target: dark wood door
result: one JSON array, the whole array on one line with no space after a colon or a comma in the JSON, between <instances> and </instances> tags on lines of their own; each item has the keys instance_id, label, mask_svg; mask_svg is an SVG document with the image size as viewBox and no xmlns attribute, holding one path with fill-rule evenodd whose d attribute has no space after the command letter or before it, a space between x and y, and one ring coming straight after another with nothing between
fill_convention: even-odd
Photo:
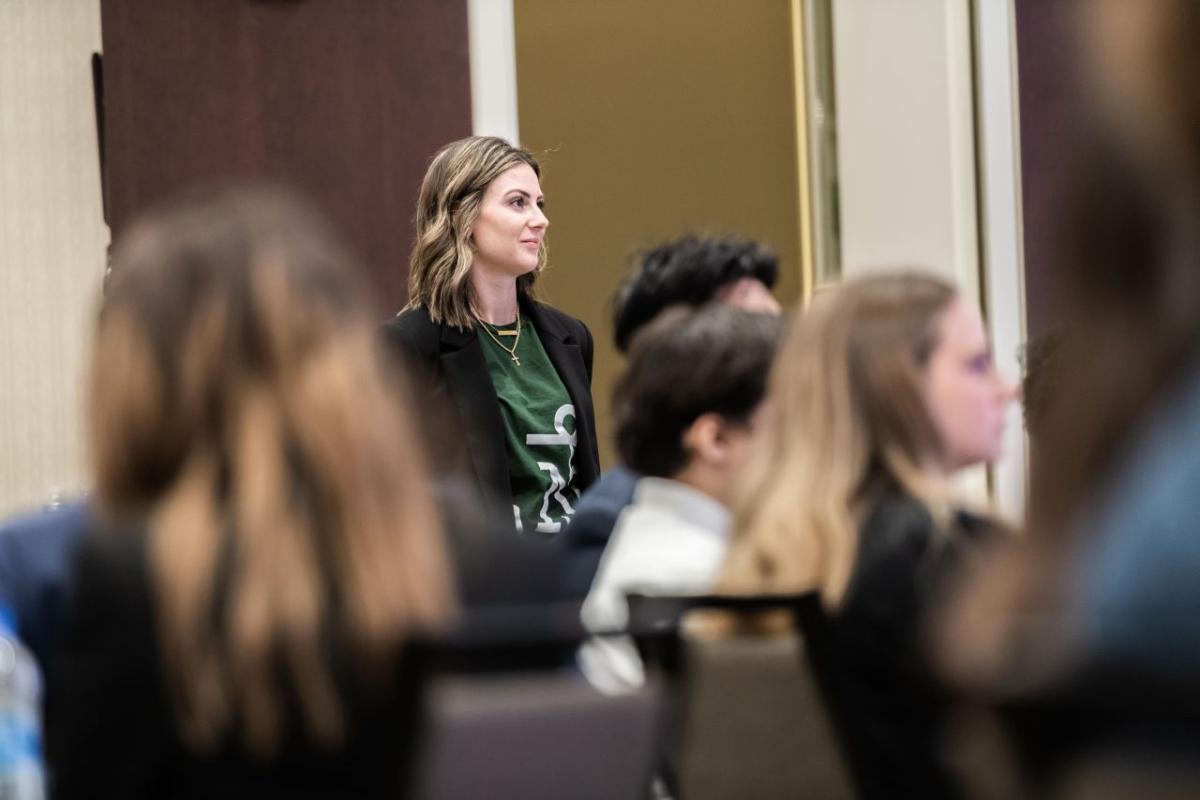
<instances>
[{"instance_id":1,"label":"dark wood door","mask_svg":"<svg viewBox=\"0 0 1200 800\"><path fill-rule=\"evenodd\" d=\"M470 134L470 95L466 1L460 0L154 0L101 0L103 39L104 155L107 211L116 236L135 214L157 199L194 182L227 178L264 178L294 186L309 196L333 219L368 268L383 310L396 310L404 300L413 208L419 183L430 157L442 143Z\"/></svg>"}]
</instances>

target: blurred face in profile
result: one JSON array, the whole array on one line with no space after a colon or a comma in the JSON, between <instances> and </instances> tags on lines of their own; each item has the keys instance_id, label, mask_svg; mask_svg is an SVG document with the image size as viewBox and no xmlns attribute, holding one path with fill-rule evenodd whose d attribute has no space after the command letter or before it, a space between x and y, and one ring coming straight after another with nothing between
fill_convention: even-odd
<instances>
[{"instance_id":1,"label":"blurred face in profile","mask_svg":"<svg viewBox=\"0 0 1200 800\"><path fill-rule=\"evenodd\" d=\"M766 285L755 277L743 277L723 287L716 295L716 299L724 304L750 312L777 315L781 313L780 305Z\"/></svg>"},{"instance_id":2,"label":"blurred face in profile","mask_svg":"<svg viewBox=\"0 0 1200 800\"><path fill-rule=\"evenodd\" d=\"M925 390L929 413L940 439L947 469L954 470L997 459L1002 453L1006 406L1015 398L1015 389L1000 376L994 365L986 332L978 310L957 297L947 306L938 323L937 344L926 365Z\"/></svg>"},{"instance_id":3,"label":"blurred face in profile","mask_svg":"<svg viewBox=\"0 0 1200 800\"><path fill-rule=\"evenodd\" d=\"M537 174L528 164L521 164L504 171L487 187L482 200L479 215L472 227L472 239L474 246L473 268L489 276L519 277L536 269L549 221L543 212L544 199Z\"/></svg>"}]
</instances>

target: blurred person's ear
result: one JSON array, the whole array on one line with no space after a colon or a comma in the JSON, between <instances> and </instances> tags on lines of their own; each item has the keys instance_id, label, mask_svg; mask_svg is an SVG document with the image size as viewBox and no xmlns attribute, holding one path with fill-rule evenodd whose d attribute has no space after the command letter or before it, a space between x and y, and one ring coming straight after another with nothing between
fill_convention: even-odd
<instances>
[{"instance_id":1,"label":"blurred person's ear","mask_svg":"<svg viewBox=\"0 0 1200 800\"><path fill-rule=\"evenodd\" d=\"M705 463L711 463L720 458L721 446L719 442L721 421L718 415L709 413L702 415L683 431L681 438L683 449L689 456L689 461L701 461Z\"/></svg>"},{"instance_id":2,"label":"blurred person's ear","mask_svg":"<svg viewBox=\"0 0 1200 800\"><path fill-rule=\"evenodd\" d=\"M782 312L781 306L768 287L755 277L743 277L722 288L716 295L716 299L727 305L751 312L778 315Z\"/></svg>"},{"instance_id":3,"label":"blurred person's ear","mask_svg":"<svg viewBox=\"0 0 1200 800\"><path fill-rule=\"evenodd\" d=\"M697 460L714 467L726 467L735 459L740 451L741 439L745 434L744 426L735 425L719 414L710 412L699 416L682 434L683 449L689 454L692 460Z\"/></svg>"}]
</instances>

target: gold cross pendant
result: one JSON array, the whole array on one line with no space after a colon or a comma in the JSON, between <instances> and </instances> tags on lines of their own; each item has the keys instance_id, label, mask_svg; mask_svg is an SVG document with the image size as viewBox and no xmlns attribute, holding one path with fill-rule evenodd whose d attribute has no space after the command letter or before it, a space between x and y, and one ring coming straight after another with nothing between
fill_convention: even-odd
<instances>
[{"instance_id":1,"label":"gold cross pendant","mask_svg":"<svg viewBox=\"0 0 1200 800\"><path fill-rule=\"evenodd\" d=\"M514 354L511 354L511 360L518 366L522 365L518 357Z\"/></svg>"}]
</instances>

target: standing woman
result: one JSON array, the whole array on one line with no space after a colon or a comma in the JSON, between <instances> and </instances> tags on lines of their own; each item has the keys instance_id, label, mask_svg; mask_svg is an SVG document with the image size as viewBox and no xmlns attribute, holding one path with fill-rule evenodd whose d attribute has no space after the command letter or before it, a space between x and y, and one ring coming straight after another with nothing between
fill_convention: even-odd
<instances>
[{"instance_id":1,"label":"standing woman","mask_svg":"<svg viewBox=\"0 0 1200 800\"><path fill-rule=\"evenodd\" d=\"M593 343L585 324L534 299L533 286L546 261L545 236L547 227L538 161L530 153L496 137L471 137L448 144L435 155L421 186L415 218L416 242L410 259L409 304L385 329L388 342L405 357L422 383L430 411L451 414L458 434L451 458L476 480L482 495L510 509L518 530L548 536L559 532L572 515L579 496L600 474L590 391Z\"/></svg>"},{"instance_id":2,"label":"standing woman","mask_svg":"<svg viewBox=\"0 0 1200 800\"><path fill-rule=\"evenodd\" d=\"M828 672L828 701L842 734L853 775L863 797L953 797L958 793L936 759L942 700L927 674L922 653L922 618L968 553L983 542L990 525L957 509L950 487L954 472L996 458L1000 455L1005 408L1015 391L996 374L980 313L945 283L929 276L902 274L871 277L846 284L818 298L794 328L777 359L757 448L745 469L743 491L735 509L735 533L722 584L727 591L742 593L820 592L828 614L828 635L812 642Z\"/></svg>"}]
</instances>

